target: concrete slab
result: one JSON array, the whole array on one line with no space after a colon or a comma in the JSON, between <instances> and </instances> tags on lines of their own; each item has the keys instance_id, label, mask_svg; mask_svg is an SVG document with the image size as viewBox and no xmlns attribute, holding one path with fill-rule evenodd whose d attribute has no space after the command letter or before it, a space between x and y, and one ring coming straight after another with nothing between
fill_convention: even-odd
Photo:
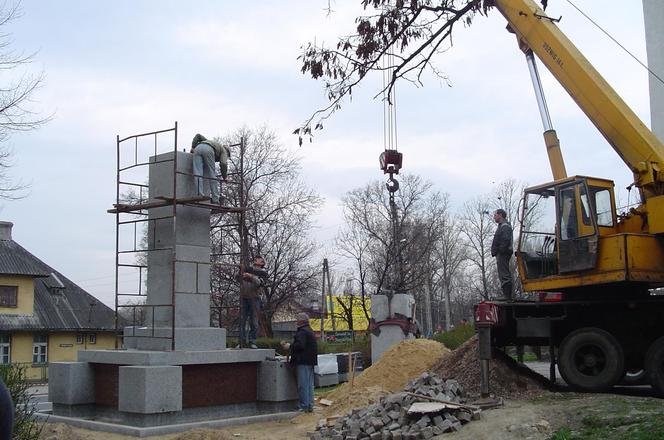
<instances>
[{"instance_id":1,"label":"concrete slab","mask_svg":"<svg viewBox=\"0 0 664 440\"><path fill-rule=\"evenodd\" d=\"M36 417L41 421L47 421L50 423L64 423L73 426L91 430L133 436L142 438L152 436L183 432L189 430L205 428L210 429L242 425L291 419L300 414L297 412L278 412L280 413L264 414L223 419L219 419L195 422L165 425L152 427L136 427L72 417L59 416L46 413L35 413Z\"/></svg>"},{"instance_id":2,"label":"concrete slab","mask_svg":"<svg viewBox=\"0 0 664 440\"><path fill-rule=\"evenodd\" d=\"M175 347L176 351L203 351L222 350L226 349L226 330L222 328L215 328L207 326L198 328L175 328ZM172 331L170 327L163 327L153 329L149 327L124 327L124 344L126 349L133 349L153 351L171 351L171 339Z\"/></svg>"},{"instance_id":3,"label":"concrete slab","mask_svg":"<svg viewBox=\"0 0 664 440\"><path fill-rule=\"evenodd\" d=\"M261 362L269 358L274 358L275 352L271 349L224 349L226 350L208 351L154 351L132 350L87 350L78 352L78 362L84 362L120 365L185 365L253 362Z\"/></svg>"}]
</instances>

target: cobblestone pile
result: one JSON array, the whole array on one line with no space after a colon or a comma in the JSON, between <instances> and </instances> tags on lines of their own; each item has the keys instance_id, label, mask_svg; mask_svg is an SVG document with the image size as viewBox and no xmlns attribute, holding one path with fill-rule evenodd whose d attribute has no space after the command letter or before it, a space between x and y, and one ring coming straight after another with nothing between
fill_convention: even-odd
<instances>
[{"instance_id":1,"label":"cobblestone pile","mask_svg":"<svg viewBox=\"0 0 664 440\"><path fill-rule=\"evenodd\" d=\"M445 380L432 373L423 373L419 378L407 384L404 391L388 395L366 408L354 409L344 417L321 420L316 431L309 433L310 440L358 440L362 439L379 440L396 440L429 439L436 435L460 430L462 425L479 418L479 411L462 403L463 391L456 379ZM430 402L435 405L429 410L414 412L409 410L415 402Z\"/></svg>"}]
</instances>

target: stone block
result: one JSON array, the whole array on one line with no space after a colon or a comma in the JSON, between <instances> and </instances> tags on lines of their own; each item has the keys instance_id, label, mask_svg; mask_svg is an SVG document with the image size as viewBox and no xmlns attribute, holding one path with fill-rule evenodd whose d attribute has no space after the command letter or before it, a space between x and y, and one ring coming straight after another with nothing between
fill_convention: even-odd
<instances>
[{"instance_id":1,"label":"stone block","mask_svg":"<svg viewBox=\"0 0 664 440\"><path fill-rule=\"evenodd\" d=\"M371 295L371 315L373 319L377 322L383 321L389 318L389 298L385 295Z\"/></svg>"},{"instance_id":2,"label":"stone block","mask_svg":"<svg viewBox=\"0 0 664 440\"><path fill-rule=\"evenodd\" d=\"M335 354L326 354L322 355L318 355L317 360L317 364L314 368L314 373L319 375L338 374L339 368L338 370L337 355Z\"/></svg>"},{"instance_id":3,"label":"stone block","mask_svg":"<svg viewBox=\"0 0 664 440\"><path fill-rule=\"evenodd\" d=\"M407 318L412 318L412 307L415 301L413 295L407 294L395 294L392 298L390 305L391 311L391 316L396 317L394 316L400 315Z\"/></svg>"},{"instance_id":4,"label":"stone block","mask_svg":"<svg viewBox=\"0 0 664 440\"><path fill-rule=\"evenodd\" d=\"M380 334L377 336L373 334L371 336L372 363L376 363L382 356L382 355L394 345L407 338L412 338L411 334L408 336L403 333L402 329L398 326L385 325L380 327Z\"/></svg>"},{"instance_id":5,"label":"stone block","mask_svg":"<svg viewBox=\"0 0 664 440\"><path fill-rule=\"evenodd\" d=\"M175 328L175 351L201 351L222 350L226 348L226 329L213 327L188 328ZM167 327L160 327L153 329L146 327L126 327L124 330L124 340L125 348L131 348L142 350L170 351L172 347L170 337L172 333L171 328Z\"/></svg>"},{"instance_id":6,"label":"stone block","mask_svg":"<svg viewBox=\"0 0 664 440\"><path fill-rule=\"evenodd\" d=\"M291 366L287 362L269 360L260 363L258 369L257 400L262 401L279 402L297 400L297 384L294 372Z\"/></svg>"},{"instance_id":7,"label":"stone block","mask_svg":"<svg viewBox=\"0 0 664 440\"><path fill-rule=\"evenodd\" d=\"M58 404L73 405L95 403L94 380L94 373L90 365L86 362L51 362L48 367L49 387L48 386L49 401Z\"/></svg>"},{"instance_id":8,"label":"stone block","mask_svg":"<svg viewBox=\"0 0 664 440\"><path fill-rule=\"evenodd\" d=\"M199 328L210 327L210 296L206 294L197 294L175 293L175 323L177 328Z\"/></svg>"},{"instance_id":9,"label":"stone block","mask_svg":"<svg viewBox=\"0 0 664 440\"><path fill-rule=\"evenodd\" d=\"M123 412L150 414L170 412L182 410L182 366L120 366L118 377L118 409Z\"/></svg>"},{"instance_id":10,"label":"stone block","mask_svg":"<svg viewBox=\"0 0 664 440\"><path fill-rule=\"evenodd\" d=\"M333 374L320 375L316 374L314 376L314 381L315 387L324 387L339 384L338 374L335 373Z\"/></svg>"}]
</instances>

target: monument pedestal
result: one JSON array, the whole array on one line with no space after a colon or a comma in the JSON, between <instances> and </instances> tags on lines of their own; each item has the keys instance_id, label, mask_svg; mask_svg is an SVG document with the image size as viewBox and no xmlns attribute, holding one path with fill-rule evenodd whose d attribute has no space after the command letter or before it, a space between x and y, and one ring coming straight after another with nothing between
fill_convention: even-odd
<instances>
[{"instance_id":1,"label":"monument pedestal","mask_svg":"<svg viewBox=\"0 0 664 440\"><path fill-rule=\"evenodd\" d=\"M235 350L226 348L226 329L210 327L210 209L205 207L173 205L149 208L148 217L147 281L146 326L124 327L124 350L91 350L78 352L78 362L51 363L48 370L51 383L49 394L55 416L70 416L139 427L148 427L195 421L254 415L294 410L297 397L295 379L288 365L276 361L274 350L249 349ZM192 171L192 154L175 151L150 158L149 192L150 202L196 198L197 193ZM172 167L177 163L177 173Z\"/></svg>"}]
</instances>

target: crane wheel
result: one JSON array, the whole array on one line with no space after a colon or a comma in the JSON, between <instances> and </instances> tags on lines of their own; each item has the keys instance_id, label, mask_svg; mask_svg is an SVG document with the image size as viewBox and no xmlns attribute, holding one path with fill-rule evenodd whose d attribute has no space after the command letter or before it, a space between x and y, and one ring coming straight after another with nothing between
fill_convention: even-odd
<instances>
[{"instance_id":1,"label":"crane wheel","mask_svg":"<svg viewBox=\"0 0 664 440\"><path fill-rule=\"evenodd\" d=\"M577 330L569 334L562 342L559 349L558 365L562 378L572 387L584 391L596 392L608 389L617 383L624 376L624 353L618 341L609 333L601 329L588 327Z\"/></svg>"},{"instance_id":2,"label":"crane wheel","mask_svg":"<svg viewBox=\"0 0 664 440\"><path fill-rule=\"evenodd\" d=\"M651 345L647 352L645 360L645 369L647 372L649 380L651 384L658 394L664 396L664 337L660 337Z\"/></svg>"}]
</instances>

